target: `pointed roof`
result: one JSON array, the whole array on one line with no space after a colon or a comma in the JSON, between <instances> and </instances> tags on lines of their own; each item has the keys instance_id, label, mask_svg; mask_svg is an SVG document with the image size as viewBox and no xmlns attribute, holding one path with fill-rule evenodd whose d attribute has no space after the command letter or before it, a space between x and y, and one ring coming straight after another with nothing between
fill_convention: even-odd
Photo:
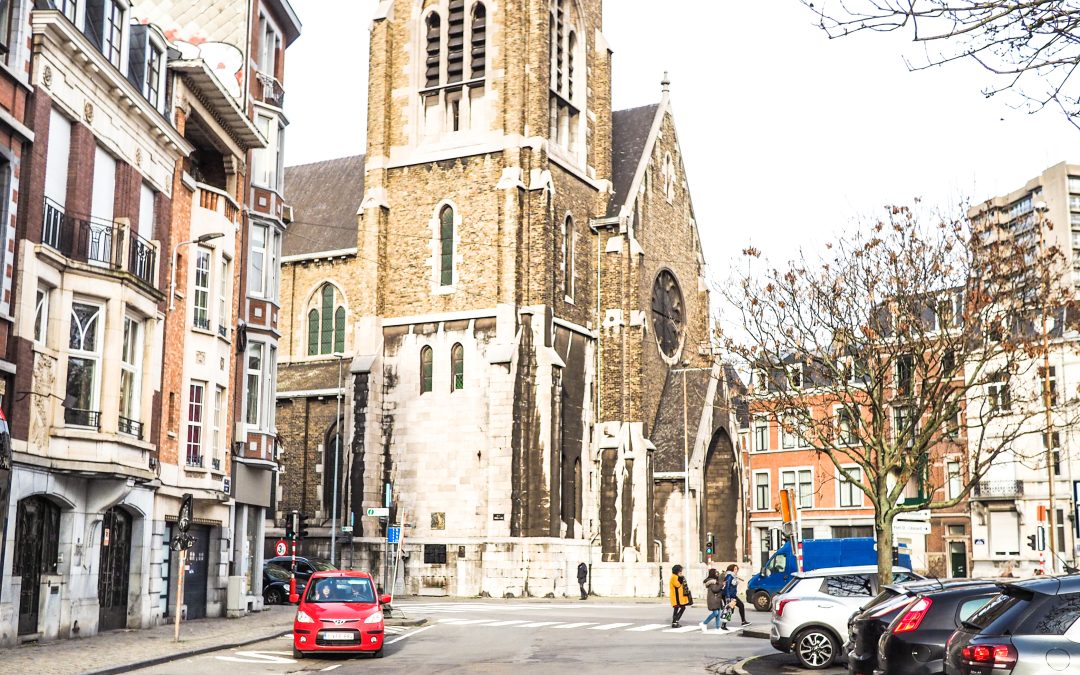
<instances>
[{"instance_id":1,"label":"pointed roof","mask_svg":"<svg viewBox=\"0 0 1080 675\"><path fill-rule=\"evenodd\" d=\"M353 248L357 245L357 213L363 199L365 155L358 155L285 168L284 182L285 202L293 207L293 220L286 230L282 246L282 256L291 256Z\"/></svg>"},{"instance_id":2,"label":"pointed roof","mask_svg":"<svg viewBox=\"0 0 1080 675\"><path fill-rule=\"evenodd\" d=\"M657 103L645 106L612 112L612 176L613 190L609 203L607 216L617 216L621 208L630 201L630 192L650 138L661 104Z\"/></svg>"}]
</instances>

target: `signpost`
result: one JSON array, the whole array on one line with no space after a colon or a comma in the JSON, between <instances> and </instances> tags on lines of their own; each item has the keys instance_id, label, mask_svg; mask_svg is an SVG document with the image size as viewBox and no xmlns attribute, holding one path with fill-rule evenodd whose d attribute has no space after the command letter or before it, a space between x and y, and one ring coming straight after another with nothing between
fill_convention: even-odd
<instances>
[{"instance_id":1,"label":"signpost","mask_svg":"<svg viewBox=\"0 0 1080 675\"><path fill-rule=\"evenodd\" d=\"M288 547L286 541L283 539L279 539L275 545L275 552L277 556L285 556L288 552Z\"/></svg>"},{"instance_id":2,"label":"signpost","mask_svg":"<svg viewBox=\"0 0 1080 675\"><path fill-rule=\"evenodd\" d=\"M391 544L395 544L399 543L401 535L401 526L389 526L387 532L387 543Z\"/></svg>"},{"instance_id":3,"label":"signpost","mask_svg":"<svg viewBox=\"0 0 1080 675\"><path fill-rule=\"evenodd\" d=\"M381 507L383 508L376 508L370 507L366 509L366 515L369 517L389 517L389 508Z\"/></svg>"}]
</instances>

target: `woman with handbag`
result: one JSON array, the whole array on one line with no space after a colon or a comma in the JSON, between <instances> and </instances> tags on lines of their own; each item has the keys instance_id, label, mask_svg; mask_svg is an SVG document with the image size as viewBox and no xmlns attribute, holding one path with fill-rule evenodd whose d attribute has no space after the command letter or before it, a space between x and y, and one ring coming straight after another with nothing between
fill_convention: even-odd
<instances>
[{"instance_id":1,"label":"woman with handbag","mask_svg":"<svg viewBox=\"0 0 1080 675\"><path fill-rule=\"evenodd\" d=\"M737 565L732 564L727 567L727 572L723 584L723 600L726 605L721 616L721 620L720 631L727 631L727 623L731 618L736 608L739 610L742 628L751 624L746 619L744 603L738 598L738 579L737 574L739 569Z\"/></svg>"},{"instance_id":2,"label":"woman with handbag","mask_svg":"<svg viewBox=\"0 0 1080 675\"><path fill-rule=\"evenodd\" d=\"M683 567L680 565L674 565L672 569L672 574L669 580L669 590L670 600L673 608L672 621L672 627L676 628L680 626L680 620L687 606L691 605L693 601L686 584L685 577L682 576Z\"/></svg>"},{"instance_id":3,"label":"woman with handbag","mask_svg":"<svg viewBox=\"0 0 1080 675\"><path fill-rule=\"evenodd\" d=\"M719 629L721 611L724 607L723 588L718 570L714 568L709 568L708 575L704 581L707 607L711 612L701 624L701 630L703 633L707 632L709 622L715 620L717 629Z\"/></svg>"}]
</instances>

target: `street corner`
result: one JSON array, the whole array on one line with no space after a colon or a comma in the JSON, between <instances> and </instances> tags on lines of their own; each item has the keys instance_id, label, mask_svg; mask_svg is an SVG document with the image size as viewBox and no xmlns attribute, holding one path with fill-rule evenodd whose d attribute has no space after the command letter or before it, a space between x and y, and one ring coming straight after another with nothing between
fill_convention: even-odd
<instances>
[{"instance_id":1,"label":"street corner","mask_svg":"<svg viewBox=\"0 0 1080 675\"><path fill-rule=\"evenodd\" d=\"M738 675L792 675L813 672L819 675L843 675L848 672L846 666L841 663L835 663L827 668L811 671L802 667L793 654L778 653L751 657L743 661L727 672L734 673Z\"/></svg>"}]
</instances>

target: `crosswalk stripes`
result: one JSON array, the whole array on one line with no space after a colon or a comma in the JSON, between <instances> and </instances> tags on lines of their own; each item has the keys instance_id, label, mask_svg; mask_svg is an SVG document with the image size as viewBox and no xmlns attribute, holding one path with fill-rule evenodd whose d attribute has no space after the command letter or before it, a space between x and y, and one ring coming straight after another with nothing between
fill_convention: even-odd
<instances>
[{"instance_id":1,"label":"crosswalk stripes","mask_svg":"<svg viewBox=\"0 0 1080 675\"><path fill-rule=\"evenodd\" d=\"M497 621L493 623L487 624L489 627L510 626L518 624L526 623L526 620L508 620L506 621Z\"/></svg>"},{"instance_id":2,"label":"crosswalk stripes","mask_svg":"<svg viewBox=\"0 0 1080 675\"><path fill-rule=\"evenodd\" d=\"M570 623L557 626L553 626L553 628L566 629L576 628L593 625L596 623L594 622L580 622L576 623Z\"/></svg>"},{"instance_id":3,"label":"crosswalk stripes","mask_svg":"<svg viewBox=\"0 0 1080 675\"><path fill-rule=\"evenodd\" d=\"M671 628L669 623L654 623L638 625L627 622L604 623L590 622L530 621L524 619L508 620L503 620L488 618L480 618L472 619L468 618L446 617L438 619L438 625L457 627L499 627L533 629L575 629L605 631L650 632L654 631L668 633L688 633L700 630L700 624L695 623L691 625L675 628ZM738 634L742 630L730 630L730 634Z\"/></svg>"},{"instance_id":4,"label":"crosswalk stripes","mask_svg":"<svg viewBox=\"0 0 1080 675\"><path fill-rule=\"evenodd\" d=\"M517 627L526 628L536 628L556 625L563 622L551 621L545 622L535 622L523 624Z\"/></svg>"},{"instance_id":5,"label":"crosswalk stripes","mask_svg":"<svg viewBox=\"0 0 1080 675\"><path fill-rule=\"evenodd\" d=\"M670 627L670 624L648 624L627 629L628 632L641 632L650 631Z\"/></svg>"},{"instance_id":6,"label":"crosswalk stripes","mask_svg":"<svg viewBox=\"0 0 1080 675\"><path fill-rule=\"evenodd\" d=\"M700 631L700 626L696 624L695 625L678 627L679 628L669 628L662 632L671 633L683 633L693 631Z\"/></svg>"},{"instance_id":7,"label":"crosswalk stripes","mask_svg":"<svg viewBox=\"0 0 1080 675\"><path fill-rule=\"evenodd\" d=\"M634 625L631 623L610 623L612 624L607 624L595 626L592 627L588 630L611 630L624 627Z\"/></svg>"}]
</instances>

